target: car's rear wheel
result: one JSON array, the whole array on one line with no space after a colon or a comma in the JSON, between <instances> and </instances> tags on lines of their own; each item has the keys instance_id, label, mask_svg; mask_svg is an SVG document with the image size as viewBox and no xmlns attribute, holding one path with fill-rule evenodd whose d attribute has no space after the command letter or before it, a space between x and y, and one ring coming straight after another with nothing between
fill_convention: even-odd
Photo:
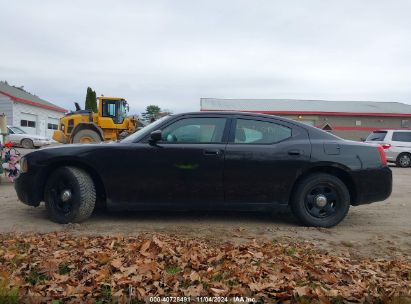
<instances>
[{"instance_id":1,"label":"car's rear wheel","mask_svg":"<svg viewBox=\"0 0 411 304\"><path fill-rule=\"evenodd\" d=\"M26 149L32 149L34 148L34 144L32 140L27 138L23 139L21 142L21 146Z\"/></svg>"},{"instance_id":2,"label":"car's rear wheel","mask_svg":"<svg viewBox=\"0 0 411 304\"><path fill-rule=\"evenodd\" d=\"M400 167L404 168L409 167L411 166L411 154L407 153L402 153L397 157L396 164L399 168Z\"/></svg>"},{"instance_id":3,"label":"car's rear wheel","mask_svg":"<svg viewBox=\"0 0 411 304\"><path fill-rule=\"evenodd\" d=\"M317 173L309 175L301 180L298 184L291 199L291 209L296 218L304 225L308 226L323 227L331 227L336 225L344 219L348 212L350 205L350 197L349 192L345 184L338 178L329 174Z\"/></svg>"},{"instance_id":4,"label":"car's rear wheel","mask_svg":"<svg viewBox=\"0 0 411 304\"><path fill-rule=\"evenodd\" d=\"M63 224L73 222L80 222L86 220L92 213L95 206L96 198L96 190L92 179L84 170L73 167L62 167L55 170L50 176L46 184L44 197L45 199L46 208L51 219L56 222Z\"/></svg>"}]
</instances>

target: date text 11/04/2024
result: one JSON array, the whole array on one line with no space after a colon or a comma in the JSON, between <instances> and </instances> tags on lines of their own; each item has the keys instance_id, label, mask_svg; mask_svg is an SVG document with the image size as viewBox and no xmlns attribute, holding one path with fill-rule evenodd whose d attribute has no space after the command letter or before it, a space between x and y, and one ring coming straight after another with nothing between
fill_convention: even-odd
<instances>
[{"instance_id":1,"label":"date text 11/04/2024","mask_svg":"<svg viewBox=\"0 0 411 304\"><path fill-rule=\"evenodd\" d=\"M149 298L149 302L152 303L188 303L192 302L199 303L255 303L257 299L250 297L246 297L238 296L234 297L214 296L195 296L197 297L183 296L179 297L175 296L154 296Z\"/></svg>"}]
</instances>

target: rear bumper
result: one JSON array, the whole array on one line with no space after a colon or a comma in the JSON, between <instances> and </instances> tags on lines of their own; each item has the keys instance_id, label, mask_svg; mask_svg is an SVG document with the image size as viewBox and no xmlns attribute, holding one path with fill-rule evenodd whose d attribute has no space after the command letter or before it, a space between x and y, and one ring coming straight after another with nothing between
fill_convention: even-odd
<instances>
[{"instance_id":1,"label":"rear bumper","mask_svg":"<svg viewBox=\"0 0 411 304\"><path fill-rule=\"evenodd\" d=\"M34 206L38 206L42 200L43 196L42 189L43 189L42 180L38 174L28 173L21 173L19 177L15 181L14 185L19 200L23 203L27 205Z\"/></svg>"},{"instance_id":2,"label":"rear bumper","mask_svg":"<svg viewBox=\"0 0 411 304\"><path fill-rule=\"evenodd\" d=\"M385 154L387 159L387 161L392 162L396 162L396 160L398 156L401 153L398 151L394 151L394 149L387 149L389 150L385 150Z\"/></svg>"},{"instance_id":3,"label":"rear bumper","mask_svg":"<svg viewBox=\"0 0 411 304\"><path fill-rule=\"evenodd\" d=\"M352 205L356 205L367 204L375 202L382 201L386 199L391 195L392 189L392 170L387 166L383 166L385 167L380 168L357 171L353 173L353 177L356 185L356 198L355 202L352 202Z\"/></svg>"}]
</instances>

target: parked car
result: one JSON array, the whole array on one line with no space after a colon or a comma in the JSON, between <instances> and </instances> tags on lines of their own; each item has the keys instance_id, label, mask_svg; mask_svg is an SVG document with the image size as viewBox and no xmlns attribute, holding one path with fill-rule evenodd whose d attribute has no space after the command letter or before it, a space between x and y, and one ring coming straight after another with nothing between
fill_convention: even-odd
<instances>
[{"instance_id":1,"label":"parked car","mask_svg":"<svg viewBox=\"0 0 411 304\"><path fill-rule=\"evenodd\" d=\"M36 148L48 145L52 144L52 140L43 136L34 135L26 133L26 132L19 128L14 126L7 126L9 134L8 137L9 141L18 146L20 146L27 149Z\"/></svg>"},{"instance_id":2,"label":"parked car","mask_svg":"<svg viewBox=\"0 0 411 304\"><path fill-rule=\"evenodd\" d=\"M22 173L14 185L20 200L27 205L37 206L44 200L50 219L59 223L78 222L83 221L91 215L95 206L104 206L109 209L141 209L184 210L188 209L271 210L280 204L290 204L292 212L303 225L329 227L336 225L345 217L351 205L355 206L383 200L390 196L392 185L392 173L387 164L382 147L345 140L313 127L288 119L267 115L231 112L200 112L167 116L152 123L117 143L66 145L62 147L51 147L30 153L23 158L21 164Z\"/></svg>"},{"instance_id":3,"label":"parked car","mask_svg":"<svg viewBox=\"0 0 411 304\"><path fill-rule=\"evenodd\" d=\"M396 163L397 167L403 167L403 168L411 166L411 130L379 130L371 133L366 139L366 143L380 144L384 149L388 162Z\"/></svg>"}]
</instances>

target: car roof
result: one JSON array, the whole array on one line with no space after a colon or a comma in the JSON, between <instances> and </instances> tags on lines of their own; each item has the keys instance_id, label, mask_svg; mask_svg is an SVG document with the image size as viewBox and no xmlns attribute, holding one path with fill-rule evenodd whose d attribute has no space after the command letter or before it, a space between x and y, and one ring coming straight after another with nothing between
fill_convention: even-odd
<instances>
[{"instance_id":1,"label":"car roof","mask_svg":"<svg viewBox=\"0 0 411 304\"><path fill-rule=\"evenodd\" d=\"M298 126L305 129L310 132L310 136L314 139L315 138L320 138L327 139L325 138L336 140L342 140L338 136L329 133L319 129L313 126L291 119L279 116L252 112L236 111L197 111L195 112L189 112L177 114L173 114L174 117L180 116L191 115L216 115L214 114L231 116L236 115L247 116L255 118L264 118L275 119L281 121Z\"/></svg>"},{"instance_id":2,"label":"car roof","mask_svg":"<svg viewBox=\"0 0 411 304\"><path fill-rule=\"evenodd\" d=\"M252 112L236 111L194 111L192 112L187 112L176 114L171 115L174 116L195 115L214 115L214 114L231 116L236 115L237 115L266 118L273 118L281 120L295 124L304 126L308 126L304 124L295 120L290 119L283 117L274 115L264 114Z\"/></svg>"}]
</instances>

